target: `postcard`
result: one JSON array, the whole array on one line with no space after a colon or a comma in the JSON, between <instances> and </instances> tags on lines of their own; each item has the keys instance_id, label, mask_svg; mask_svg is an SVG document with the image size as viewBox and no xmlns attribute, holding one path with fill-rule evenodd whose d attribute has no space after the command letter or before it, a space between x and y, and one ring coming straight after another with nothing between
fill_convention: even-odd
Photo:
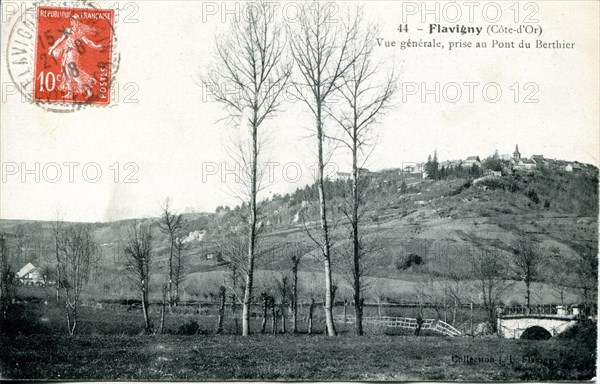
<instances>
[{"instance_id":1,"label":"postcard","mask_svg":"<svg viewBox=\"0 0 600 384\"><path fill-rule=\"evenodd\" d=\"M597 379L598 251L598 169L600 161L600 36L600 4L596 1L507 1L167 0L15 1L1 3L0 222L0 378L10 380L129 381L588 381Z\"/></svg>"}]
</instances>

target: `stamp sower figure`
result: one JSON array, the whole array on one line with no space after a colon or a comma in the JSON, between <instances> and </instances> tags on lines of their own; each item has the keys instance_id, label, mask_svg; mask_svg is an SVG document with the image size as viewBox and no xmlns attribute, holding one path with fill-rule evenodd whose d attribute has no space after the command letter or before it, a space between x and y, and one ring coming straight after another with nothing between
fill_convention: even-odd
<instances>
[{"instance_id":1,"label":"stamp sower figure","mask_svg":"<svg viewBox=\"0 0 600 384\"><path fill-rule=\"evenodd\" d=\"M96 82L95 78L81 69L79 65L79 58L84 53L86 48L84 43L88 46L98 49L103 47L91 41L86 35L97 33L97 30L79 21L79 15L73 15L70 17L71 27L66 29L61 36L50 48L48 53L61 62L62 80L59 89L67 94L63 98L73 99L76 94L85 94L88 99L92 94L92 87Z\"/></svg>"}]
</instances>

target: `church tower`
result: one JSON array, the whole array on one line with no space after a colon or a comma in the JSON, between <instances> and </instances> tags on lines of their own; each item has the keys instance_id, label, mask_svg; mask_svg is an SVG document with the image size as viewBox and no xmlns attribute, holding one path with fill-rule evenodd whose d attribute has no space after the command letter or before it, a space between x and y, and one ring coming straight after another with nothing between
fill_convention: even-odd
<instances>
[{"instance_id":1,"label":"church tower","mask_svg":"<svg viewBox=\"0 0 600 384\"><path fill-rule=\"evenodd\" d=\"M513 158L517 160L521 158L521 155L518 148L518 143L516 146L515 152L513 154Z\"/></svg>"}]
</instances>

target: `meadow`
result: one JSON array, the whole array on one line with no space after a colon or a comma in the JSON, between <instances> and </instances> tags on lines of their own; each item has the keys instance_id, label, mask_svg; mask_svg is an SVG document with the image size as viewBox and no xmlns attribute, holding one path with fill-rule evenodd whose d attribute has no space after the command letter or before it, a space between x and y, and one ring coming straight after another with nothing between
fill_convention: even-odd
<instances>
[{"instance_id":1,"label":"meadow","mask_svg":"<svg viewBox=\"0 0 600 384\"><path fill-rule=\"evenodd\" d=\"M541 341L502 339L490 336L483 338L461 337L444 337L431 333L423 333L417 337L407 330L397 330L368 325L364 337L353 337L351 324L338 323L339 336L330 338L323 335L322 320L316 321L315 334L308 335L303 323L298 334L264 334L256 333L247 338L236 335L236 323L230 316L226 322L225 335L214 334L215 317L194 310L178 308L168 319L164 335L141 335L142 322L140 310L124 305L80 307L80 330L73 338L67 335L61 307L54 303L29 301L13 305L12 322L4 326L0 341L0 375L2 379L60 380L353 380L588 380L595 376L595 325L586 327L565 337ZM260 318L252 321L253 330L260 330ZM189 323L198 325L190 332ZM155 310L151 316L158 318Z\"/></svg>"}]
</instances>

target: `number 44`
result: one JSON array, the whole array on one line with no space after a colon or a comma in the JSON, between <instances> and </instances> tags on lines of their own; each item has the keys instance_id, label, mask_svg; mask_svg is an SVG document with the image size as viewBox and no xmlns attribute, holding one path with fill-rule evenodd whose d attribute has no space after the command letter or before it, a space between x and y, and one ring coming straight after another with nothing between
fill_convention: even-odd
<instances>
[{"instance_id":1,"label":"number 44","mask_svg":"<svg viewBox=\"0 0 600 384\"><path fill-rule=\"evenodd\" d=\"M397 32L404 33L402 32L407 33L408 31L408 25L406 24L400 24L397 30L399 31Z\"/></svg>"}]
</instances>

